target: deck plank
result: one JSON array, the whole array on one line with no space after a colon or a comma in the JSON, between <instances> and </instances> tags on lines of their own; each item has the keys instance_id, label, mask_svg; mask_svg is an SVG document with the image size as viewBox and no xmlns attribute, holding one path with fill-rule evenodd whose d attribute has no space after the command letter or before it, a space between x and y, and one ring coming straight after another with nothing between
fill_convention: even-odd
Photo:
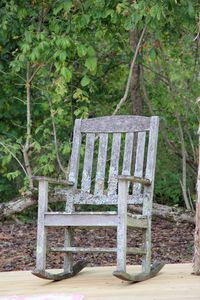
<instances>
[{"instance_id":1,"label":"deck plank","mask_svg":"<svg viewBox=\"0 0 200 300\"><path fill-rule=\"evenodd\" d=\"M69 279L54 283L34 277L29 271L4 272L0 273L0 296L13 295L27 295L57 293L75 294L79 293L85 296L84 300L128 300L132 299L143 300L198 300L200 296L200 277L191 275L192 269L192 264L171 264L165 266L160 273L156 277L146 281L134 284L123 282L113 276L112 273L115 269L114 267L105 267L85 268L81 273L74 277ZM136 265L135 267L128 267L128 271L139 269Z\"/></svg>"}]
</instances>

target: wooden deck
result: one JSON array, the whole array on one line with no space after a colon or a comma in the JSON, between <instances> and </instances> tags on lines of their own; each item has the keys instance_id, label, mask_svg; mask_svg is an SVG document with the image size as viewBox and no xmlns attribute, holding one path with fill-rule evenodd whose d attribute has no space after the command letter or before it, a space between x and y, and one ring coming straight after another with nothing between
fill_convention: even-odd
<instances>
[{"instance_id":1,"label":"wooden deck","mask_svg":"<svg viewBox=\"0 0 200 300\"><path fill-rule=\"evenodd\" d=\"M49 293L57 293L59 292L68 294L77 293L85 296L84 300L129 300L133 299L142 300L176 300L187 300L200 299L200 276L198 277L191 274L192 268L191 264L171 264L165 266L160 273L156 277L141 283L131 284L122 281L112 276L112 271L114 271L114 267L108 267L86 268L80 274L73 278L54 283L34 277L29 271L7 272L0 273L0 296L11 295L29 295Z\"/></svg>"}]
</instances>

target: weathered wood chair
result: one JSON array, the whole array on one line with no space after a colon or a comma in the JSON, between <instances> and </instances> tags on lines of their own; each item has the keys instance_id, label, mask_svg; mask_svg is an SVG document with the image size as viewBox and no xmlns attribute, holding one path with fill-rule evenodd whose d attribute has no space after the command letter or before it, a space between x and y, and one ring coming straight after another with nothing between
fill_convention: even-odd
<instances>
[{"instance_id":1,"label":"weathered wood chair","mask_svg":"<svg viewBox=\"0 0 200 300\"><path fill-rule=\"evenodd\" d=\"M85 120L76 119L74 131L72 150L69 168L69 176L68 181L57 180L45 177L34 177L39 183L38 223L36 268L32 273L38 277L53 280L59 280L73 276L86 266L86 261L80 261L73 265L73 253L81 251L89 252L94 251L99 252L104 251L117 253L117 270L112 274L121 279L134 282L147 279L156 275L164 264L156 262L151 266L151 216L154 178L159 118L155 116L151 117L131 116L114 116L110 117L102 117ZM73 227L96 227L98 226L117 227L117 248L83 248L73 247ZM45 271L46 253L46 229L51 226L65 227L65 240L63 248L56 249L56 251L64 252L64 271L56 275ZM67 185L66 194L66 212L48 212L48 183L55 183ZM144 239L142 248L127 248L127 227L142 229ZM126 269L126 254L142 254L142 271L138 274L127 274ZM80 204L117 205L117 212L76 212L75 206ZM143 213L139 215L127 214L127 204L143 204ZM83 140L86 140L81 184L78 183L80 179L79 165L80 149ZM94 167L94 146L97 142L98 153L96 165L94 185L91 181ZM108 160L108 146L112 134L112 141L111 156ZM120 166L122 170L120 176L118 176ZM104 180L107 172L108 180Z\"/></svg>"}]
</instances>

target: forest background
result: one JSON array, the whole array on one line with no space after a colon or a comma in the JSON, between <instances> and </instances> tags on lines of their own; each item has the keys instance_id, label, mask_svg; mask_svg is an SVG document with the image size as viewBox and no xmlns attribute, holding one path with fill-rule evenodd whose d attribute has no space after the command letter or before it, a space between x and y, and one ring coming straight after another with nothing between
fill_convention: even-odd
<instances>
[{"instance_id":1,"label":"forest background","mask_svg":"<svg viewBox=\"0 0 200 300\"><path fill-rule=\"evenodd\" d=\"M0 170L0 218L11 216L36 203L37 195L31 176L36 175L43 175L57 178L66 176L70 154L74 119L116 114L159 115L161 121L158 147L154 202L162 204L183 206L189 209L194 210L196 195L195 189L197 172L198 144L197 132L199 115L196 99L200 94L200 2L196 0L158 0L154 1L144 0L134 1L96 0L63 0L57 1L49 0L33 1L13 0L2 0L0 4ZM33 219L36 210L29 211L17 216L21 220ZM127 79L130 73L130 86L127 86Z\"/></svg>"}]
</instances>

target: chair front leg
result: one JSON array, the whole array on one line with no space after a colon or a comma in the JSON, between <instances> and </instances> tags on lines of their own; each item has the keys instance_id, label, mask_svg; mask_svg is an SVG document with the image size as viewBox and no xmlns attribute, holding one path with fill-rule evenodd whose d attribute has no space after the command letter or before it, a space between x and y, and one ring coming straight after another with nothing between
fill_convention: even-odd
<instances>
[{"instance_id":1,"label":"chair front leg","mask_svg":"<svg viewBox=\"0 0 200 300\"><path fill-rule=\"evenodd\" d=\"M146 195L144 196L143 209L143 215L147 217L147 228L144 229L143 236L143 244L145 251L146 249L146 254L143 256L142 261L142 271L146 273L149 273L151 269L151 223L152 207L152 203L151 194L146 192ZM148 188L149 187L145 188L148 189Z\"/></svg>"},{"instance_id":2,"label":"chair front leg","mask_svg":"<svg viewBox=\"0 0 200 300\"><path fill-rule=\"evenodd\" d=\"M119 180L118 191L118 214L117 235L117 272L126 272L126 260L127 240L127 208L128 188L128 181L121 179Z\"/></svg>"},{"instance_id":3,"label":"chair front leg","mask_svg":"<svg viewBox=\"0 0 200 300\"><path fill-rule=\"evenodd\" d=\"M39 187L38 208L38 213L37 234L37 240L36 261L36 270L45 270L46 266L46 244L47 234L44 222L44 215L48 208L48 181L44 180L40 180L42 181L39 181Z\"/></svg>"}]
</instances>

